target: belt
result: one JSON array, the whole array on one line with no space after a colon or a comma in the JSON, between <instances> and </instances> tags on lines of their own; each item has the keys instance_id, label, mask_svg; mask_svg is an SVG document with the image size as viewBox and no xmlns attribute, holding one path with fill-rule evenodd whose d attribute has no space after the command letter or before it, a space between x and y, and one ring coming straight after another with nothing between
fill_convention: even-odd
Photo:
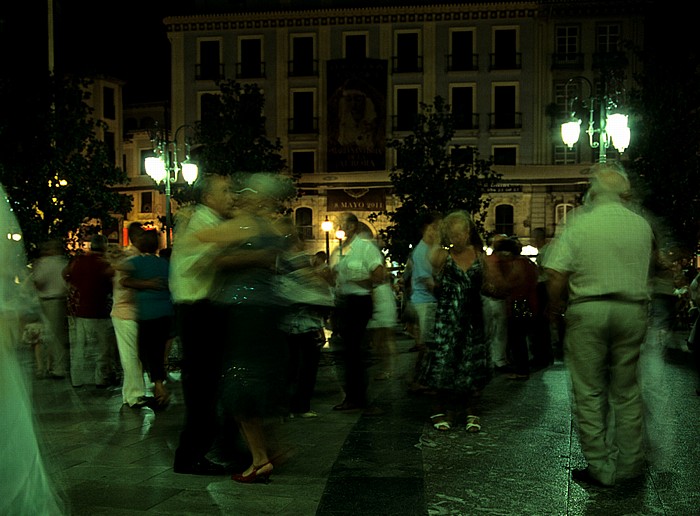
<instances>
[{"instance_id":1,"label":"belt","mask_svg":"<svg viewBox=\"0 0 700 516\"><path fill-rule=\"evenodd\" d=\"M604 295L592 296L585 296L581 297L571 300L569 304L572 305L585 302L598 301L611 301L627 303L640 304L644 304L649 302L649 299L637 299L631 298L621 294L602 294Z\"/></svg>"}]
</instances>

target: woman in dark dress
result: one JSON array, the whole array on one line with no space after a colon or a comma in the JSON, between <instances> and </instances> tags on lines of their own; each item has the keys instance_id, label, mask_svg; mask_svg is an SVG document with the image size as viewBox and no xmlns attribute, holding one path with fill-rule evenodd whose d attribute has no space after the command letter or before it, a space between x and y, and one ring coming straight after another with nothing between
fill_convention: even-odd
<instances>
[{"instance_id":1,"label":"woman in dark dress","mask_svg":"<svg viewBox=\"0 0 700 516\"><path fill-rule=\"evenodd\" d=\"M423 363L419 379L420 383L436 391L436 404L431 420L435 429L445 431L466 416L466 431L478 432L481 427L476 405L480 393L491 377L491 365L489 349L485 338L481 294L483 276L482 261L483 245L469 214L460 210L449 214L443 219L441 227L442 245L433 250L431 258L438 279L437 302L434 341L430 345Z\"/></svg>"},{"instance_id":2,"label":"woman in dark dress","mask_svg":"<svg viewBox=\"0 0 700 516\"><path fill-rule=\"evenodd\" d=\"M286 413L286 381L288 349L283 334L279 328L282 301L276 296L279 289L275 265L278 255L287 247L289 239L284 230L287 226L276 222L279 218L277 207L281 188L280 179L266 174L252 174L238 193L234 217L211 231L199 233L200 240L222 244L222 253L217 264L222 270L212 296L214 302L221 303L227 306L226 330L228 339L225 344L221 393L221 403L225 416L235 419L252 455L252 464L243 472L232 476L233 480L244 483L267 481L273 470L273 465L270 459L269 440L266 434L266 419Z\"/></svg>"}]
</instances>

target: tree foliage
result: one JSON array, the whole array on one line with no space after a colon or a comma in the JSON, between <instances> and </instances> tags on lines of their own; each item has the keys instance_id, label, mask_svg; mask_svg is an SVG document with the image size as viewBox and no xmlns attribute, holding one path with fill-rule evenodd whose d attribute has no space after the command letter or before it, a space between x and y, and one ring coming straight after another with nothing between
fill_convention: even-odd
<instances>
[{"instance_id":1,"label":"tree foliage","mask_svg":"<svg viewBox=\"0 0 700 516\"><path fill-rule=\"evenodd\" d=\"M263 92L257 84L241 84L232 79L218 83L222 95L212 95L206 113L202 120L196 124L197 159L204 171L233 176L240 173L263 172L280 172L286 169L286 164L280 153L282 146L279 139L271 140L266 135L266 118L263 113L265 98Z\"/></svg>"},{"instance_id":2,"label":"tree foliage","mask_svg":"<svg viewBox=\"0 0 700 516\"><path fill-rule=\"evenodd\" d=\"M656 22L648 25L652 32L642 54L643 72L635 77L639 87L631 92L630 102L635 122L632 128L632 144L629 149L630 169L640 180L643 204L654 215L665 230L664 239L691 252L697 249L700 232L700 54L690 26L685 30L678 27L673 32L678 36L669 40L665 31L657 32L661 26Z\"/></svg>"},{"instance_id":3,"label":"tree foliage","mask_svg":"<svg viewBox=\"0 0 700 516\"><path fill-rule=\"evenodd\" d=\"M411 247L420 240L420 220L423 215L435 211L445 214L453 210L462 209L473 215L476 223L483 232L484 213L491 200L486 194L500 179L501 175L491 170L492 161L480 159L475 148L454 145L455 119L449 106L442 97L436 96L432 105L421 103L413 132L405 138L392 140L388 146L397 150L398 163L389 171L394 193L400 204L394 212L383 212L372 216L386 215L390 222L387 228L379 231L393 261L405 263Z\"/></svg>"},{"instance_id":4,"label":"tree foliage","mask_svg":"<svg viewBox=\"0 0 700 516\"><path fill-rule=\"evenodd\" d=\"M128 183L127 175L115 165L104 142L97 137L97 131L105 125L92 117L92 108L88 105L90 81L83 78L55 76L47 73L45 79L32 82L7 80L0 83L0 181L4 185L23 230L28 252L32 253L40 242L49 238L65 239L70 233L77 235L86 222L96 219L99 226L109 227L114 223L113 214L126 214L131 208L131 196L118 193L114 187Z\"/></svg>"}]
</instances>

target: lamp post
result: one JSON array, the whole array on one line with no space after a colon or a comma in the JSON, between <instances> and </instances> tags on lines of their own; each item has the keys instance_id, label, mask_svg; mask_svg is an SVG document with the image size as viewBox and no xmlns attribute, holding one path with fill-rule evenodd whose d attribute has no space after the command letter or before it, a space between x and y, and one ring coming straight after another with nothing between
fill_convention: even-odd
<instances>
[{"instance_id":1,"label":"lamp post","mask_svg":"<svg viewBox=\"0 0 700 516\"><path fill-rule=\"evenodd\" d=\"M612 96L606 91L601 98L593 95L594 89L590 80L582 76L577 76L568 80L565 86L565 93L567 106L570 110L569 120L561 124L561 134L562 140L570 150L579 139L582 120L576 116L574 105L578 97L573 98L569 107L567 90L574 81L586 82L590 91L590 97L581 101L581 107L589 109L588 127L586 131L589 137L589 144L591 148L599 148L599 163L605 163L607 158L606 151L611 145L622 154L628 146L631 134L628 125L628 115L619 112L618 91ZM595 119L596 109L598 109L598 127L595 126ZM599 134L598 140L594 141L594 134Z\"/></svg>"},{"instance_id":2,"label":"lamp post","mask_svg":"<svg viewBox=\"0 0 700 516\"><path fill-rule=\"evenodd\" d=\"M341 258L343 255L343 239L344 239L346 235L344 230L340 229L338 229L335 234L336 238L338 239L339 245L339 254Z\"/></svg>"},{"instance_id":3,"label":"lamp post","mask_svg":"<svg viewBox=\"0 0 700 516\"><path fill-rule=\"evenodd\" d=\"M153 135L152 140L156 156L145 158L145 168L148 175L158 184L165 182L166 208L166 247L171 247L171 238L170 233L172 225L171 218L171 184L177 181L179 172L182 172L182 177L188 184L192 184L198 177L198 169L197 165L189 161L189 154L190 146L189 141L186 137L184 142L185 154L185 160L181 163L178 158L178 148L177 139L180 131L191 126L187 125L182 125L175 131L173 140L167 140L167 132L157 131Z\"/></svg>"},{"instance_id":4,"label":"lamp post","mask_svg":"<svg viewBox=\"0 0 700 516\"><path fill-rule=\"evenodd\" d=\"M321 229L325 232L326 254L326 260L329 262L330 256L329 234L333 229L333 222L329 220L327 214L324 221L321 224Z\"/></svg>"}]
</instances>

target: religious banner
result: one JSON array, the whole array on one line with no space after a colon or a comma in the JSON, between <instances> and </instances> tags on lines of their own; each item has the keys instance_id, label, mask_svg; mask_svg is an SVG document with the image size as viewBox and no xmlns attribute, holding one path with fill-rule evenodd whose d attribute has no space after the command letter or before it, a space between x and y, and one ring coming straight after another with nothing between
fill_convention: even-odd
<instances>
[{"instance_id":1,"label":"religious banner","mask_svg":"<svg viewBox=\"0 0 700 516\"><path fill-rule=\"evenodd\" d=\"M386 135L387 61L378 59L360 59L356 60L336 59L327 61L327 103L328 107L327 122L327 161L328 171L336 172L384 170L386 165Z\"/></svg>"},{"instance_id":2,"label":"religious banner","mask_svg":"<svg viewBox=\"0 0 700 516\"><path fill-rule=\"evenodd\" d=\"M375 212L384 211L386 208L386 190L382 188L368 189L370 188L357 188L353 189L336 189L327 191L327 212L340 211L345 212L370 211Z\"/></svg>"}]
</instances>

